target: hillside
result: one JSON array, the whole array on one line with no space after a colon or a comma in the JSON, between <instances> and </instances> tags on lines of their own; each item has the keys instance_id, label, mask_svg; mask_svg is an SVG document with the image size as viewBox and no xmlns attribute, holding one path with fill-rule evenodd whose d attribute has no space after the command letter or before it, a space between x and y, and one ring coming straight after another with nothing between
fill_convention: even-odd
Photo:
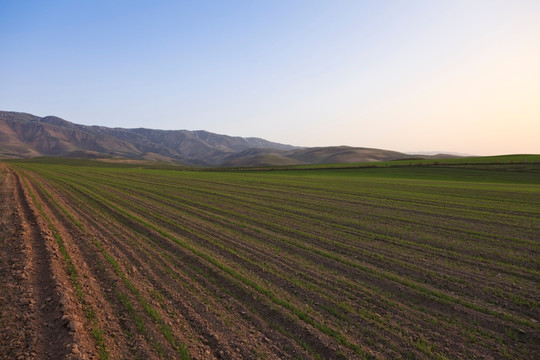
<instances>
[{"instance_id":1,"label":"hillside","mask_svg":"<svg viewBox=\"0 0 540 360\"><path fill-rule=\"evenodd\" d=\"M88 126L76 124L53 116L41 117L23 113L0 111L0 158L27 158L41 156L87 157L121 157L131 159L171 161L192 165L212 166L221 163L228 155L252 148L270 148L280 150L290 150L296 147L271 142L258 138L245 138L214 134L206 131L168 130L110 128L101 126Z\"/></svg>"},{"instance_id":2,"label":"hillside","mask_svg":"<svg viewBox=\"0 0 540 360\"><path fill-rule=\"evenodd\" d=\"M394 160L409 157L403 153L386 150L366 148L359 148L344 146L333 146L331 147L320 147L296 149L287 151L271 149L251 149L230 155L222 165L231 167L248 166L283 165L318 164L341 163L351 163Z\"/></svg>"},{"instance_id":3,"label":"hillside","mask_svg":"<svg viewBox=\"0 0 540 360\"><path fill-rule=\"evenodd\" d=\"M170 130L112 128L101 126L89 126L76 124L54 116L40 117L24 113L0 111L0 158L28 158L44 156L52 156L78 158L90 158L165 161L198 166L222 166L233 167L338 163L348 163L374 161L386 161L412 157L403 153L386 150L342 146L330 147L303 148L271 142L260 138L246 138L215 134L207 131Z\"/></svg>"}]
</instances>

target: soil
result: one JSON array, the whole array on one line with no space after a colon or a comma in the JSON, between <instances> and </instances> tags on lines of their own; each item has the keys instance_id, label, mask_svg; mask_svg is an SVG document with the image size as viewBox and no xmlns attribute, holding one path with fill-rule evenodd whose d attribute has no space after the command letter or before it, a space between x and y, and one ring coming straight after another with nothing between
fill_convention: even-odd
<instances>
[{"instance_id":1,"label":"soil","mask_svg":"<svg viewBox=\"0 0 540 360\"><path fill-rule=\"evenodd\" d=\"M82 338L76 335L78 328L77 313L70 311L71 304L69 298L70 288L65 285L66 274L60 266L53 238L43 223L36 215L36 211L22 187L20 178L12 171L2 167L0 171L1 190L0 195L1 210L0 215L1 238L0 249L0 270L3 275L0 279L0 293L1 315L0 338L8 340L0 342L0 354L7 359L44 359L91 358L93 345L84 342Z\"/></svg>"},{"instance_id":2,"label":"soil","mask_svg":"<svg viewBox=\"0 0 540 360\"><path fill-rule=\"evenodd\" d=\"M268 327L266 321L252 314L241 302L225 295L202 302L190 292L180 294L178 289L170 286L175 277L186 276L177 270L173 273L156 266L155 259L160 260L161 255L152 247L144 248L149 259L123 245L133 234L127 229L105 219L96 218L63 199L60 193L55 199L74 214L88 232L84 233L51 204L41 189L30 181L24 183L23 177L0 163L0 272L6 276L0 277L0 339L0 359L100 359L98 346L91 332L96 325L102 330L108 358L115 359L139 358L144 359L179 358L178 353L161 333L160 325L143 316L142 321L146 330L143 335L117 295L121 294L128 299L139 315L144 313L137 298L115 274L90 239L97 239L111 250L130 280L145 298L153 298L152 290L168 295L151 304L175 337L188 347L191 359L248 359L260 356L270 359L288 358L293 356L307 358L308 354L293 341ZM84 299L78 298L76 289L67 272L67 266L50 224L62 239L81 284ZM224 309L236 308L241 316L251 318L249 323L233 318L221 319ZM84 312L92 309L94 320L90 321ZM112 238L123 238L118 243L110 244ZM26 188L36 195L34 200Z\"/></svg>"},{"instance_id":3,"label":"soil","mask_svg":"<svg viewBox=\"0 0 540 360\"><path fill-rule=\"evenodd\" d=\"M332 227L347 226L345 219L317 228L326 218L306 217L307 225L321 231L319 240L316 231L295 233L279 207L273 208L270 200L262 198L238 205L231 199L217 211L206 196L200 205L198 199L182 198L182 206L176 206L180 199L162 197L160 193L141 196L135 191L108 188L106 183L52 181L43 173L12 169L0 163L0 359L181 359L184 346L192 359L336 359L368 357L381 358L432 358L438 352L452 358L499 358L504 348L497 336L506 332L526 346L524 359L538 348L537 320L532 312L522 311L535 324L525 327L464 305L458 301L446 302L430 294L430 290L443 290L453 298L492 299L474 286L481 277L481 269L474 272L451 268L442 274L462 281L455 284L438 275L437 269L447 261L466 263L449 253L435 261L418 262L417 250L395 255L389 243L375 238L360 247L355 241L372 228L349 227L352 237L333 237ZM493 301L509 310L519 309L519 305L493 295ZM387 219L379 234L388 235L398 220ZM403 283L402 278L421 281L423 291ZM272 223L265 220L259 202L272 214ZM227 215L240 208L244 215L236 217ZM509 268L512 275L522 275Z\"/></svg>"}]
</instances>

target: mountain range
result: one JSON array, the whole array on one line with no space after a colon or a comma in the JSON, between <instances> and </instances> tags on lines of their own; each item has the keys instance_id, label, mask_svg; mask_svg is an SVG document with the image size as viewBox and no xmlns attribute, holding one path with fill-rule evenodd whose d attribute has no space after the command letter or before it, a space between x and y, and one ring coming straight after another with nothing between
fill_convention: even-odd
<instances>
[{"instance_id":1,"label":"mountain range","mask_svg":"<svg viewBox=\"0 0 540 360\"><path fill-rule=\"evenodd\" d=\"M171 130L158 130L143 128L134 129L79 125L54 116L39 117L27 113L0 111L0 158L27 158L43 156L52 156L78 158L125 159L136 160L165 161L195 166L243 167L248 166L342 163L392 160L411 157L411 155L387 150L342 146L328 147L304 148L272 142L259 138L250 137L246 138L221 135L205 131Z\"/></svg>"}]
</instances>

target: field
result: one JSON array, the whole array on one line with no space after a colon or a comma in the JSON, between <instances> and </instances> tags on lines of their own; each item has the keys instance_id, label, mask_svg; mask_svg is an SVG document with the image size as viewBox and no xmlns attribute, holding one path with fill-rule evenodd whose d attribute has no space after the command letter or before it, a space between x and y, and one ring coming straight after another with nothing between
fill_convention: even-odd
<instances>
[{"instance_id":1,"label":"field","mask_svg":"<svg viewBox=\"0 0 540 360\"><path fill-rule=\"evenodd\" d=\"M490 164L459 164L341 169L250 171L194 171L105 164L94 162L24 161L0 164L0 354L6 358L169 359L232 359L479 358L536 359L540 353L540 284L540 163L525 161Z\"/></svg>"}]
</instances>

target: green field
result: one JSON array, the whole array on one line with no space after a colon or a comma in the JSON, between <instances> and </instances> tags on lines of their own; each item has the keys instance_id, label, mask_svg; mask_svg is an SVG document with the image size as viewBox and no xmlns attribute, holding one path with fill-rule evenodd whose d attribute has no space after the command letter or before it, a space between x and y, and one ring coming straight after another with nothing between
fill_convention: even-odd
<instances>
[{"instance_id":1,"label":"green field","mask_svg":"<svg viewBox=\"0 0 540 360\"><path fill-rule=\"evenodd\" d=\"M36 201L49 210L52 218L66 230L63 240L86 263L98 283L107 288L114 284L117 296L103 296L116 311L128 339L135 331L165 357L188 352L193 356L205 345L214 355L224 350L226 357L263 358L282 357L303 358L537 358L540 353L539 318L540 286L540 162L538 155L465 161L461 159L358 164L349 169L321 167L267 168L260 171L218 170L196 171L170 167L99 164L92 161L73 161L69 164L49 160L10 162L10 166L23 176ZM122 356L140 356L135 349ZM213 325L204 328L200 321Z\"/></svg>"}]
</instances>

